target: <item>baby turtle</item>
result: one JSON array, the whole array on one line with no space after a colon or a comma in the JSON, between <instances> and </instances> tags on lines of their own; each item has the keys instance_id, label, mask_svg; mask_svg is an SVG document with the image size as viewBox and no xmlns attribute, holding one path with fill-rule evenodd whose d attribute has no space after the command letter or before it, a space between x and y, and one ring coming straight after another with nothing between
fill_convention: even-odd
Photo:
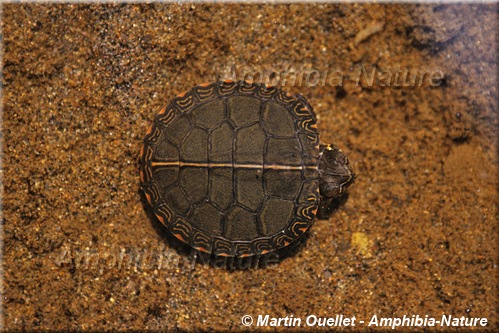
<instances>
[{"instance_id":1,"label":"baby turtle","mask_svg":"<svg viewBox=\"0 0 499 333\"><path fill-rule=\"evenodd\" d=\"M341 196L354 179L354 174L345 155L335 146L320 144L314 111L303 96L287 94L275 87L245 82L224 81L197 86L173 99L156 117L145 138L140 155L140 178L143 191L155 214L174 236L198 250L219 256L240 257L265 254L293 243L306 233L314 220L319 204L328 206L334 198Z\"/></svg>"}]
</instances>

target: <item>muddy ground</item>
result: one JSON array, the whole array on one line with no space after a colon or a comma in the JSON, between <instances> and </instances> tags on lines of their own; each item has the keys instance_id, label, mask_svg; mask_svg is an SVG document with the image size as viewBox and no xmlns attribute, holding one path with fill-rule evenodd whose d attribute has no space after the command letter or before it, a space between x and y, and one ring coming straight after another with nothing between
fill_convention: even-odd
<instances>
[{"instance_id":1,"label":"muddy ground","mask_svg":"<svg viewBox=\"0 0 499 333\"><path fill-rule=\"evenodd\" d=\"M488 319L487 329L497 328L497 156L496 5L396 5L342 4L244 5L159 4L61 5L3 4L3 170L3 323L5 329L101 330L106 329L243 330L242 316L254 316L253 331L259 315L303 319L297 330L305 329L307 315L357 317L356 329L366 329L372 317L426 316L440 319L442 315ZM137 157L146 131L158 111L172 97L202 82L244 78L276 84L291 92L303 94L315 108L323 141L338 144L349 157L358 177L328 220L317 220L307 238L277 262L260 263L258 269L231 269L223 264L196 259L188 248L172 238L152 215L139 190Z\"/></svg>"}]
</instances>

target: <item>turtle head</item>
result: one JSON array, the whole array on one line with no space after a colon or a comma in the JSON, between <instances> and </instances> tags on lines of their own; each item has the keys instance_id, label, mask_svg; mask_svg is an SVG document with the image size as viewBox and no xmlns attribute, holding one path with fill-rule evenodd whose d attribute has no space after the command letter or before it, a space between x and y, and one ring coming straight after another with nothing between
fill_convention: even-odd
<instances>
[{"instance_id":1,"label":"turtle head","mask_svg":"<svg viewBox=\"0 0 499 333\"><path fill-rule=\"evenodd\" d=\"M355 175L350 165L348 159L340 149L332 145L325 145L320 147L319 168L320 195L322 203L330 203L332 199L340 197L352 183L355 177Z\"/></svg>"}]
</instances>

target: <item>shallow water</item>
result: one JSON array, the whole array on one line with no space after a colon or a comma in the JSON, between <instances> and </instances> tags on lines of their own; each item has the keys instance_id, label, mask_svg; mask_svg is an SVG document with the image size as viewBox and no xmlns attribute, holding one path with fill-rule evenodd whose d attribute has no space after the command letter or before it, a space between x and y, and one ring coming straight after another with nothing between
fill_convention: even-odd
<instances>
[{"instance_id":1,"label":"shallow water","mask_svg":"<svg viewBox=\"0 0 499 333\"><path fill-rule=\"evenodd\" d=\"M4 67L3 161L4 207L4 283L3 308L5 329L122 329L241 330L243 315L253 315L255 327L259 315L282 319L281 326L306 326L307 316L357 318L357 327L366 328L373 315L391 318L406 315L441 318L442 314L488 319L489 328L497 325L497 287L496 154L497 114L495 21L496 5L203 5L199 4L107 5L9 5L3 6ZM358 177L329 219L317 221L304 241L277 260L238 263L249 269L230 270L235 264L198 257L168 234L150 212L140 192L137 159L145 132L158 112L170 98L195 85L225 78L269 81L293 93L302 93L316 110L322 141L338 145L348 155Z\"/></svg>"}]
</instances>

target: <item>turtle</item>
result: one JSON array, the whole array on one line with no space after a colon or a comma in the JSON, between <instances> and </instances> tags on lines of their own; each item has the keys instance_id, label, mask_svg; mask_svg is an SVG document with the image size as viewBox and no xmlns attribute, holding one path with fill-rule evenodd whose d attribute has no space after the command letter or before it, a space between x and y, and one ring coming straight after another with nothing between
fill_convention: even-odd
<instances>
[{"instance_id":1,"label":"turtle","mask_svg":"<svg viewBox=\"0 0 499 333\"><path fill-rule=\"evenodd\" d=\"M329 206L333 199L340 197L354 180L355 175L346 155L334 145L321 144L313 108L303 96L289 94L274 86L244 81L230 81L226 80L196 86L172 99L157 115L146 134L139 158L141 187L157 219L177 238L196 250L216 256L240 258L267 254L296 242L307 232L313 223L319 206Z\"/></svg>"}]
</instances>

